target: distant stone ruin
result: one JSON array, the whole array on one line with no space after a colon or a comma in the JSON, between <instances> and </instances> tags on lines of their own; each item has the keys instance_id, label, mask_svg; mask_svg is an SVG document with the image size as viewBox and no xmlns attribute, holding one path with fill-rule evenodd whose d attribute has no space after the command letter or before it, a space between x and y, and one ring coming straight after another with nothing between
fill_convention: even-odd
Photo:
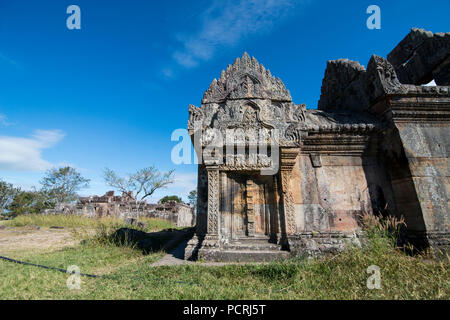
<instances>
[{"instance_id":1,"label":"distant stone ruin","mask_svg":"<svg viewBox=\"0 0 450 320\"><path fill-rule=\"evenodd\" d=\"M55 210L46 210L46 213L57 213L72 214L95 218L106 217L133 218L146 217L163 219L171 222L180 227L189 227L194 225L194 220L193 209L188 205L183 203L179 203L175 201L169 201L165 203L150 204L144 201L135 201L132 196L124 194L121 196L114 195L114 191L108 191L105 195L101 196L80 197L76 204L69 204L65 203L57 204Z\"/></svg>"},{"instance_id":2,"label":"distant stone ruin","mask_svg":"<svg viewBox=\"0 0 450 320\"><path fill-rule=\"evenodd\" d=\"M448 208L450 135L450 33L434 33L413 29L386 58L373 54L366 69L357 62L344 59L328 61L317 110L294 104L288 91L281 80L272 76L269 70L245 53L224 71L218 80L214 79L203 97L201 107L190 105L188 129L201 162L198 167L196 235L188 244L185 257L189 259L224 260L269 260L304 254L312 255L341 249L349 242L358 244L361 236L360 215L368 213L405 217L407 226L402 239L418 248L433 246L449 252L449 212ZM251 152L258 138L250 128L265 133L263 141L276 140L270 153ZM271 174L261 174L268 162L279 169ZM240 130L241 134L228 139L230 130ZM282 132L277 138L269 136L274 131ZM437 86L422 86L434 80ZM213 142L224 136L220 143Z\"/></svg>"}]
</instances>

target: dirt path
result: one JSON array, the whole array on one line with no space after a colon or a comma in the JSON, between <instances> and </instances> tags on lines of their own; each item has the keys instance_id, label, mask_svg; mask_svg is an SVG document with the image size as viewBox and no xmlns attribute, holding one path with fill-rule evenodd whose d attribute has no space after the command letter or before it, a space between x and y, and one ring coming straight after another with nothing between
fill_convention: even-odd
<instances>
[{"instance_id":1,"label":"dirt path","mask_svg":"<svg viewBox=\"0 0 450 320\"><path fill-rule=\"evenodd\" d=\"M178 265L189 264L193 264L194 262L186 260L184 260L184 254L185 248L189 239L188 239L184 241L173 250L169 253L164 256L159 260L152 264L152 266L169 266Z\"/></svg>"},{"instance_id":2,"label":"dirt path","mask_svg":"<svg viewBox=\"0 0 450 320\"><path fill-rule=\"evenodd\" d=\"M13 253L24 253L33 252L52 251L66 247L75 245L80 241L75 239L74 239L69 229L57 229L41 228L38 230L28 227L7 227L0 230L0 255L5 255Z\"/></svg>"}]
</instances>

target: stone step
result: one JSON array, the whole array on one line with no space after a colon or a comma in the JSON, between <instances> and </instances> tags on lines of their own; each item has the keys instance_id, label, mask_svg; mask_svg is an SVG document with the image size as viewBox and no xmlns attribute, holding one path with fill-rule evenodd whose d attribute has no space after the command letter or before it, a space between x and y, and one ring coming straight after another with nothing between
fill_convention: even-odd
<instances>
[{"instance_id":1,"label":"stone step","mask_svg":"<svg viewBox=\"0 0 450 320\"><path fill-rule=\"evenodd\" d=\"M222 244L222 250L229 251L243 251L254 252L252 251L261 252L271 252L276 253L281 251L281 246L277 244L268 242L267 238L256 239L252 238L251 239L239 240L235 240L231 242L226 244Z\"/></svg>"},{"instance_id":2,"label":"stone step","mask_svg":"<svg viewBox=\"0 0 450 320\"><path fill-rule=\"evenodd\" d=\"M262 250L222 250L215 252L213 260L217 261L226 262L267 262L271 261L284 260L290 258L290 253L286 251Z\"/></svg>"},{"instance_id":3,"label":"stone step","mask_svg":"<svg viewBox=\"0 0 450 320\"><path fill-rule=\"evenodd\" d=\"M267 236L251 236L253 237L248 237L234 238L229 241L233 242L248 241L256 241L267 242L269 241L269 237Z\"/></svg>"},{"instance_id":4,"label":"stone step","mask_svg":"<svg viewBox=\"0 0 450 320\"><path fill-rule=\"evenodd\" d=\"M247 250L252 251L250 250L265 251L279 251L281 250L280 246L276 244L266 243L262 244L258 243L231 243L229 244L225 244L221 247L226 250Z\"/></svg>"}]
</instances>

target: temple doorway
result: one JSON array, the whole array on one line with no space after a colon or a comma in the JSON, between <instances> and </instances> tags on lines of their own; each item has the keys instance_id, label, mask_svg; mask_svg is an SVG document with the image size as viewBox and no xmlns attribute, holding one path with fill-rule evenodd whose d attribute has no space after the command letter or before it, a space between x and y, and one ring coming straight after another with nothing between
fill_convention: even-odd
<instances>
[{"instance_id":1,"label":"temple doorway","mask_svg":"<svg viewBox=\"0 0 450 320\"><path fill-rule=\"evenodd\" d=\"M261 176L259 172L255 173L250 172L246 173L224 172L221 174L220 191L221 235L225 241L254 238L265 238L269 239L277 234L278 226L278 220L276 180L276 176Z\"/></svg>"}]
</instances>

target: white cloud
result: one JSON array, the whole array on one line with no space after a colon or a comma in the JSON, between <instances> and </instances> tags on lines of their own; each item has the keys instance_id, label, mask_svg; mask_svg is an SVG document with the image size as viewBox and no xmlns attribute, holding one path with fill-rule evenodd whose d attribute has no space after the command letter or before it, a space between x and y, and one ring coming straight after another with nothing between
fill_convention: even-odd
<instances>
[{"instance_id":1,"label":"white cloud","mask_svg":"<svg viewBox=\"0 0 450 320\"><path fill-rule=\"evenodd\" d=\"M214 0L209 8L201 14L201 28L197 33L189 35L179 35L179 40L183 45L183 49L173 52L173 58L181 65L188 67L193 67L197 65L199 61L203 61L211 59L217 49L228 46L232 46L249 36L270 31L279 22L291 14L296 4L306 2L301 0L241 0L237 1L227 0Z\"/></svg>"},{"instance_id":2,"label":"white cloud","mask_svg":"<svg viewBox=\"0 0 450 320\"><path fill-rule=\"evenodd\" d=\"M52 164L42 158L42 151L45 149L51 148L64 138L64 134L59 130L36 130L31 136L30 138L26 138L6 136L0 136L0 170L29 171L40 171L48 169L52 167Z\"/></svg>"}]
</instances>

